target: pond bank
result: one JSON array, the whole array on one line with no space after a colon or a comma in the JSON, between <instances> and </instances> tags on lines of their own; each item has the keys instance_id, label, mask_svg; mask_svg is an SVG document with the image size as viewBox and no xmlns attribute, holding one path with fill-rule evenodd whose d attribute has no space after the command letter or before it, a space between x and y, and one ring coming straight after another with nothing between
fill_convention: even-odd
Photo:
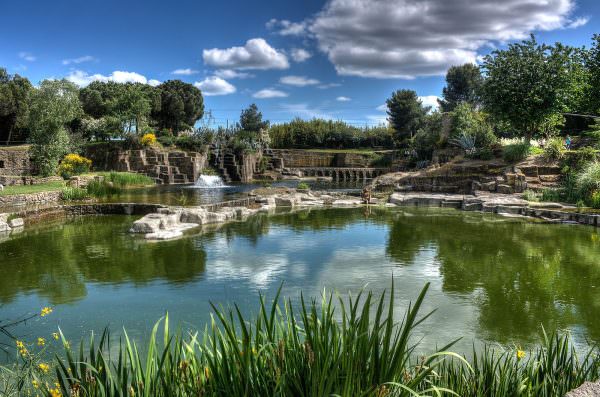
<instances>
[{"instance_id":1,"label":"pond bank","mask_svg":"<svg viewBox=\"0 0 600 397\"><path fill-rule=\"evenodd\" d=\"M144 234L149 239L168 239L180 237L185 230L209 224L220 224L244 219L259 212L269 212L281 209L345 207L354 207L364 205L359 197L336 192L309 192L286 188L264 188L252 191L247 199L193 207L170 206L159 204L127 203L100 203L68 204L17 211L0 214L0 232L8 232L21 226L11 227L11 223L21 218L25 226L42 221L80 215L140 215L145 216L134 224L131 232ZM466 195L446 193L395 192L389 197L388 201L373 199L372 205L407 206L425 206L451 208L467 211L477 211L493 213L506 216L518 216L529 217L555 223L574 223L600 227L600 214L577 212L576 208L556 203L535 203L526 201L515 195L487 193L475 195Z\"/></svg>"}]
</instances>

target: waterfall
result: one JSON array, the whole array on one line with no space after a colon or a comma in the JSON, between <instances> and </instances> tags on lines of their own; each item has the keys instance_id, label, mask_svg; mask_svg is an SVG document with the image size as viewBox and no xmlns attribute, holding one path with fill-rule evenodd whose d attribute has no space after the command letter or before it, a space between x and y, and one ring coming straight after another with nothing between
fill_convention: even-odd
<instances>
[{"instance_id":1,"label":"waterfall","mask_svg":"<svg viewBox=\"0 0 600 397\"><path fill-rule=\"evenodd\" d=\"M216 175L201 175L195 183L195 187L199 188L212 189L227 187L221 177Z\"/></svg>"}]
</instances>

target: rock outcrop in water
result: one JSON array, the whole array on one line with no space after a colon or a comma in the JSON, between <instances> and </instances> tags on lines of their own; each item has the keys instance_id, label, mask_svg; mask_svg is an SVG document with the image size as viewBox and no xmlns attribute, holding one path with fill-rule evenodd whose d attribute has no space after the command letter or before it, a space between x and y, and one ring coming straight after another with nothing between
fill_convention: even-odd
<instances>
[{"instance_id":1,"label":"rock outcrop in water","mask_svg":"<svg viewBox=\"0 0 600 397\"><path fill-rule=\"evenodd\" d=\"M129 232L143 234L146 239L153 240L163 240L181 237L186 230L206 225L213 225L222 224L233 221L241 221L260 212L272 212L278 209L289 209L330 206L341 207L358 206L362 204L360 198L348 196L314 193L298 193L292 190L276 193L277 190L259 189L264 191L262 195L254 194L248 201L249 206L225 206L212 210L201 207L186 208L182 207L159 208L158 212L149 214L134 222Z\"/></svg>"}]
</instances>

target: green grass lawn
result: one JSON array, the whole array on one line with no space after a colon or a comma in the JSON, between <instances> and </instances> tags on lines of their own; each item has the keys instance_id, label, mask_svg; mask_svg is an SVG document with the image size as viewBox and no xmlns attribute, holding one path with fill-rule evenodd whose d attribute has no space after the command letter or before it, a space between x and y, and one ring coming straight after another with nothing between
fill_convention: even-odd
<instances>
[{"instance_id":1,"label":"green grass lawn","mask_svg":"<svg viewBox=\"0 0 600 397\"><path fill-rule=\"evenodd\" d=\"M65 181L55 181L41 184L31 185L9 186L5 186L4 190L0 191L0 196L5 196L21 194L29 194L34 193L56 191L60 191L65 185Z\"/></svg>"}]
</instances>

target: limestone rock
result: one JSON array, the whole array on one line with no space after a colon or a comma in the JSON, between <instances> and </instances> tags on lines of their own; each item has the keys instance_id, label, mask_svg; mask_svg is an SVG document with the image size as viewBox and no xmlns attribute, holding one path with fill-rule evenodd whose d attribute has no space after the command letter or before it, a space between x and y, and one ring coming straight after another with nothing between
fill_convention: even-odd
<instances>
[{"instance_id":1,"label":"limestone rock","mask_svg":"<svg viewBox=\"0 0 600 397\"><path fill-rule=\"evenodd\" d=\"M8 224L11 228L19 228L24 226L24 222L23 218L14 218L9 221Z\"/></svg>"},{"instance_id":2,"label":"limestone rock","mask_svg":"<svg viewBox=\"0 0 600 397\"><path fill-rule=\"evenodd\" d=\"M514 188L509 185L503 184L499 184L497 187L497 192L503 194L513 194L514 192Z\"/></svg>"},{"instance_id":3,"label":"limestone rock","mask_svg":"<svg viewBox=\"0 0 600 397\"><path fill-rule=\"evenodd\" d=\"M294 195L288 195L284 196L276 196L275 199L275 206L278 207L286 207L293 208L299 204L300 203L300 199L298 196Z\"/></svg>"},{"instance_id":4,"label":"limestone rock","mask_svg":"<svg viewBox=\"0 0 600 397\"><path fill-rule=\"evenodd\" d=\"M152 213L154 214L149 214L138 220L134 222L130 231L132 233L144 233L142 234L154 233L160 231L162 222L164 215L159 213Z\"/></svg>"},{"instance_id":5,"label":"limestone rock","mask_svg":"<svg viewBox=\"0 0 600 397\"><path fill-rule=\"evenodd\" d=\"M591 382L585 382L583 385L576 389L571 391L572 392L567 393L565 397L600 397L600 382L593 383Z\"/></svg>"}]
</instances>

